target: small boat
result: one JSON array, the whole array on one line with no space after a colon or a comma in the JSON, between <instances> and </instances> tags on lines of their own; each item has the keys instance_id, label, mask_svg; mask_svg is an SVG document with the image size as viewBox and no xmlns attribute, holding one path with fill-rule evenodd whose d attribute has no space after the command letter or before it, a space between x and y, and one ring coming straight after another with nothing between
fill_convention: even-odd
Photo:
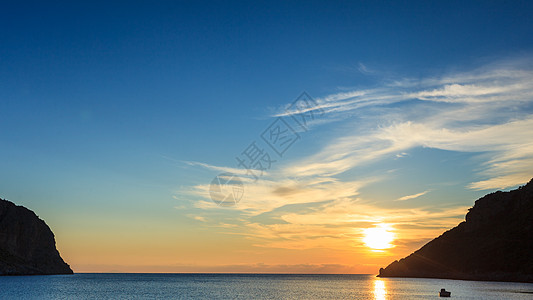
<instances>
[{"instance_id":1,"label":"small boat","mask_svg":"<svg viewBox=\"0 0 533 300\"><path fill-rule=\"evenodd\" d=\"M439 295L441 297L449 297L451 296L451 292L450 291L446 291L444 288L440 290Z\"/></svg>"}]
</instances>

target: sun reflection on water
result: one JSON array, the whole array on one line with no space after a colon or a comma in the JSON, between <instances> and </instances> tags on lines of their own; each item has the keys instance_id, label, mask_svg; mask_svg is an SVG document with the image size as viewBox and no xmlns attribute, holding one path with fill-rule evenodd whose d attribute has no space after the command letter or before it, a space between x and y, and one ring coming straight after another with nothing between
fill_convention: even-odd
<instances>
[{"instance_id":1,"label":"sun reflection on water","mask_svg":"<svg viewBox=\"0 0 533 300\"><path fill-rule=\"evenodd\" d=\"M387 299L386 294L387 296L387 292L386 288L385 283L383 280L377 279L375 280L374 281L374 292L373 290L374 298L376 300L383 300Z\"/></svg>"}]
</instances>

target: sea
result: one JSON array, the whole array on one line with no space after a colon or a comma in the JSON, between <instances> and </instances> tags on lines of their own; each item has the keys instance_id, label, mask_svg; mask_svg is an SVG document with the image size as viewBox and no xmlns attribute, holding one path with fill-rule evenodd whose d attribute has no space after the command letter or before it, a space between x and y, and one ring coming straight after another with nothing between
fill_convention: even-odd
<instances>
[{"instance_id":1,"label":"sea","mask_svg":"<svg viewBox=\"0 0 533 300\"><path fill-rule=\"evenodd\" d=\"M394 278L377 278L373 275L317 275L275 274L133 274L107 273L103 274L83 273L72 275L31 276L8 276L0 277L0 299L371 299L375 300L394 299L439 299L438 291L442 288L452 292L450 299L533 299L533 283L488 282L435 279Z\"/></svg>"}]
</instances>

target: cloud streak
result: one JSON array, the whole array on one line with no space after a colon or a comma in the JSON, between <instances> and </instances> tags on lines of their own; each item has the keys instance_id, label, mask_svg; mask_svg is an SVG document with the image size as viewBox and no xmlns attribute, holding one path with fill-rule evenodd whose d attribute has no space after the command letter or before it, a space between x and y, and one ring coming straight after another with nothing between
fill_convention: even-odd
<instances>
[{"instance_id":1,"label":"cloud streak","mask_svg":"<svg viewBox=\"0 0 533 300\"><path fill-rule=\"evenodd\" d=\"M521 62L498 64L466 73L454 74L444 77L418 80L402 79L378 89L344 92L316 100L332 119L344 118L349 122L353 118L353 133L333 140L319 152L287 167L285 171L293 176L334 176L361 165L370 163L416 147L426 147L451 151L489 153L488 158L478 176L486 178L468 185L471 189L487 189L504 188L527 182L531 175L526 171L532 169L533 150L532 146L533 138L533 72L530 64Z\"/></svg>"},{"instance_id":2,"label":"cloud streak","mask_svg":"<svg viewBox=\"0 0 533 300\"><path fill-rule=\"evenodd\" d=\"M395 200L398 201L404 201L417 198L426 194L430 191L428 190L422 192L410 195L408 195L401 197Z\"/></svg>"}]
</instances>

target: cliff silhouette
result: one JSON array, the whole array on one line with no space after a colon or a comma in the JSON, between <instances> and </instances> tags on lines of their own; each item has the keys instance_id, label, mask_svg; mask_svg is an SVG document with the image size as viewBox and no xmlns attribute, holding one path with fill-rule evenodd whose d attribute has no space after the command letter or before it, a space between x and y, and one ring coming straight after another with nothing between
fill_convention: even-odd
<instances>
[{"instance_id":1,"label":"cliff silhouette","mask_svg":"<svg viewBox=\"0 0 533 300\"><path fill-rule=\"evenodd\" d=\"M402 259L395 261L385 268L380 269L378 277L405 277L459 279L466 280L501 281L533 282L533 178L529 183L515 190L507 192L498 191L487 195L477 200L466 216L465 221L431 241L410 255Z\"/></svg>"},{"instance_id":2,"label":"cliff silhouette","mask_svg":"<svg viewBox=\"0 0 533 300\"><path fill-rule=\"evenodd\" d=\"M58 274L74 274L69 265L64 262L56 248L54 235L46 223L42 220L32 211L24 207L15 205L12 202L0 199L0 275L35 275Z\"/></svg>"}]
</instances>

